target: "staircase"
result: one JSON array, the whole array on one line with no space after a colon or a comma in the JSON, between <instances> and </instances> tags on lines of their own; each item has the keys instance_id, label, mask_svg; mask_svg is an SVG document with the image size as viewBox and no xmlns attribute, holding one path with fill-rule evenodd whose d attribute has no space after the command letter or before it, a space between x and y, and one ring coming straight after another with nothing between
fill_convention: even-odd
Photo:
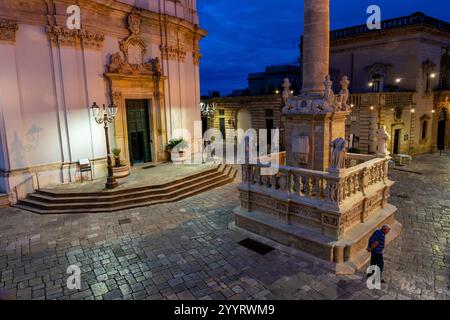
<instances>
[{"instance_id":1,"label":"staircase","mask_svg":"<svg viewBox=\"0 0 450 320\"><path fill-rule=\"evenodd\" d=\"M90 193L82 192L58 192L54 190L42 189L28 195L26 199L20 201L15 206L25 210L41 214L65 214L88 213L111 212L178 201L210 190L233 182L236 177L237 172L234 167L227 165L221 165L209 170L164 184L155 186L145 186L113 191L94 192Z\"/></svg>"}]
</instances>

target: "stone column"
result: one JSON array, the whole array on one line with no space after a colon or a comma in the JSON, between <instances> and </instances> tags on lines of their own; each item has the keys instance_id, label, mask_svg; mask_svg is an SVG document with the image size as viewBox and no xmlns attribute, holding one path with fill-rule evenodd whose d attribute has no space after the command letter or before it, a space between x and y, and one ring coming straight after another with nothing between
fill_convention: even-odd
<instances>
[{"instance_id":1,"label":"stone column","mask_svg":"<svg viewBox=\"0 0 450 320\"><path fill-rule=\"evenodd\" d=\"M304 0L304 27L303 50L303 85L302 94L310 93L324 95L324 81L329 72L330 29L330 13L329 0Z\"/></svg>"}]
</instances>

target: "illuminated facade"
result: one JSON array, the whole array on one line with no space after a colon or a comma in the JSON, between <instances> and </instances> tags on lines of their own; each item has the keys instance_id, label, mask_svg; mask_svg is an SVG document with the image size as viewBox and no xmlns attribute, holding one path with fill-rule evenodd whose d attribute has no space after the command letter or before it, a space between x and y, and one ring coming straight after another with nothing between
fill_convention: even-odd
<instances>
[{"instance_id":1,"label":"illuminated facade","mask_svg":"<svg viewBox=\"0 0 450 320\"><path fill-rule=\"evenodd\" d=\"M81 11L81 29L69 29L67 8L73 3L64 0L36 1L1 0L0 5L0 118L1 123L0 142L0 192L11 193L14 187L25 183L33 174L38 173L40 186L78 181L79 177L78 164L80 159L90 159L93 164L95 177L104 176L106 169L106 149L103 128L96 124L89 107L95 102L99 105L115 103L119 111L111 130L111 144L121 150L121 162L128 165L139 162L158 162L166 159L165 146L181 127L193 133L194 121L201 121L199 108L200 98L199 69L200 57L199 42L207 33L199 27L195 0L156 0L138 1L138 7L133 6L136 1L77 0ZM184 137L194 143L190 137Z\"/></svg>"}]
</instances>

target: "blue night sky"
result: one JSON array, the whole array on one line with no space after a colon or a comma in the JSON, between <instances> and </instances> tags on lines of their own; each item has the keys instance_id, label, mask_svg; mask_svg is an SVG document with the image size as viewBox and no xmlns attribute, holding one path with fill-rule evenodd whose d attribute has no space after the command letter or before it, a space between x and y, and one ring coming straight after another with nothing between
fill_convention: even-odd
<instances>
[{"instance_id":1,"label":"blue night sky","mask_svg":"<svg viewBox=\"0 0 450 320\"><path fill-rule=\"evenodd\" d=\"M213 90L218 90L223 94L228 94L234 89L243 89L247 87L247 73L263 71L267 65L273 65L293 63L299 55L298 45L300 36L303 32L303 0L197 0L201 27L209 32L208 36L200 42L203 56L201 64L201 91L203 95ZM450 1L446 0L346 0L331 0L331 29L337 29L366 23L367 17L366 10L369 5L375 4L381 7L382 20L408 15L418 11L442 20L449 21Z\"/></svg>"}]
</instances>

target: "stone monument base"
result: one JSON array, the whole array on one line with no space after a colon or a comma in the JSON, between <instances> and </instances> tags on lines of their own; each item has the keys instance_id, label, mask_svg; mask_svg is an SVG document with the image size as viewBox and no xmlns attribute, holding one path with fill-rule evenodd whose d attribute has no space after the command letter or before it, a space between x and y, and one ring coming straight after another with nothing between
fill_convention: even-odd
<instances>
[{"instance_id":1,"label":"stone monument base","mask_svg":"<svg viewBox=\"0 0 450 320\"><path fill-rule=\"evenodd\" d=\"M389 224L392 229L386 239L386 245L401 234L402 225L394 219L397 208L389 204L374 214L365 222L360 224L347 233L344 238L337 241L303 227L286 224L270 215L259 212L249 212L238 207L234 210L235 218L235 223L231 226L246 233L254 234L256 238L263 237L274 241L280 244L296 249L320 259L327 263L337 275L348 275L353 274L358 270L365 266L370 260L370 255L366 249L368 241L373 232L385 224Z\"/></svg>"}]
</instances>

